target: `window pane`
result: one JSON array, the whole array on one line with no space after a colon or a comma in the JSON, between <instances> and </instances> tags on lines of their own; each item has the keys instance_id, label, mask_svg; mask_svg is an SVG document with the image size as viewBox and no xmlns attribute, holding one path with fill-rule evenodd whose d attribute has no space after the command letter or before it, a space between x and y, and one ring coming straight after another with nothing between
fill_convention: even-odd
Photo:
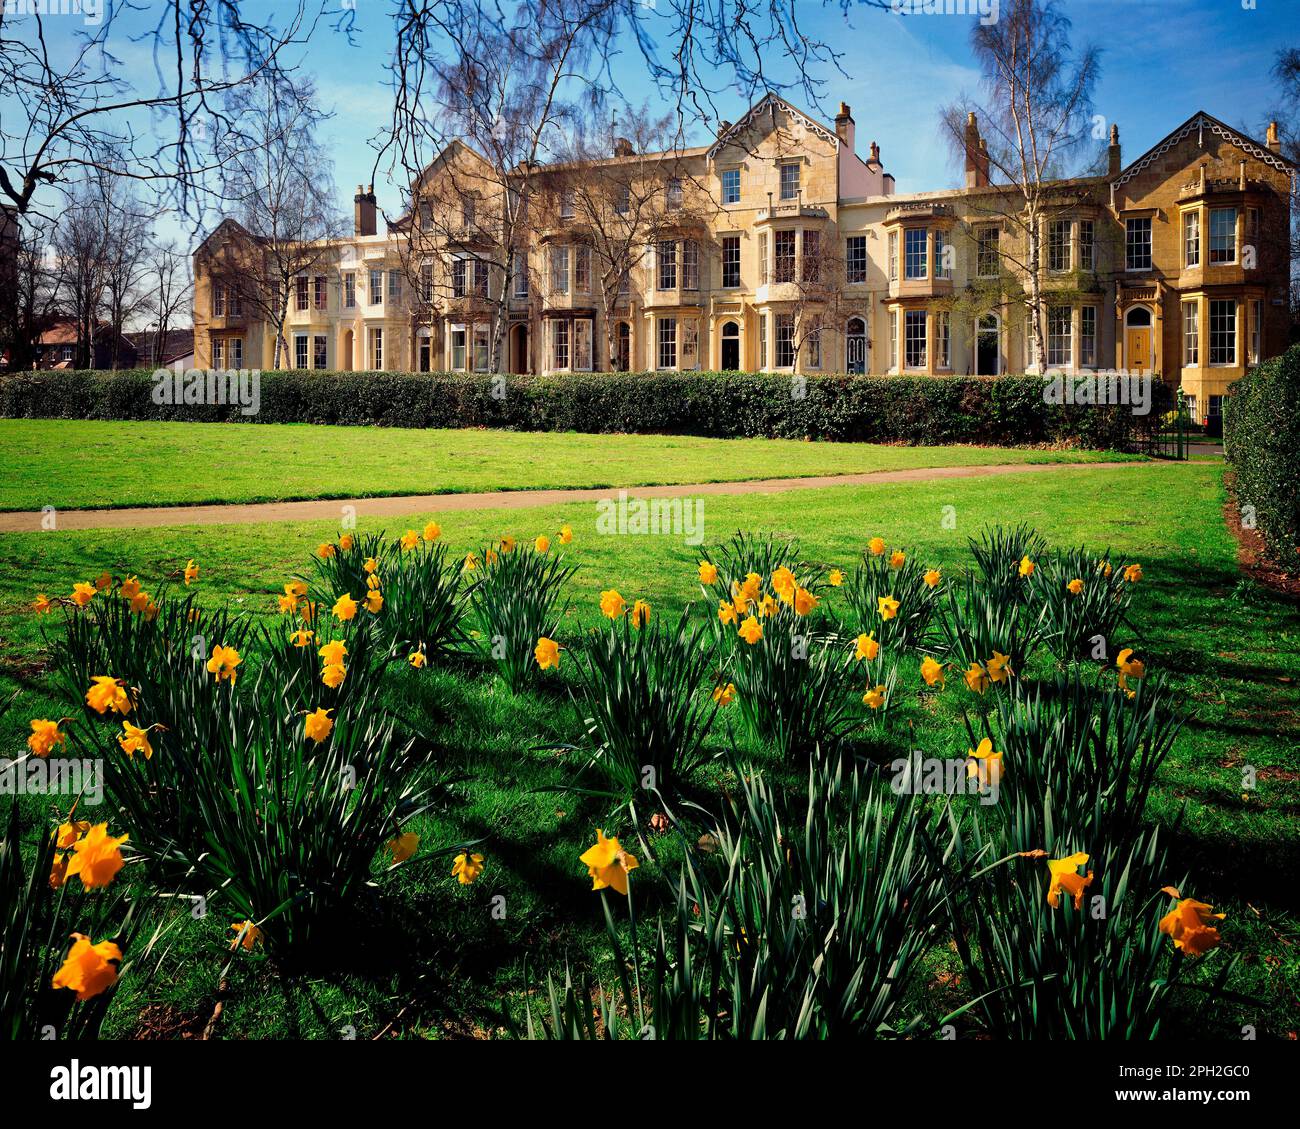
<instances>
[{"instance_id":1,"label":"window pane","mask_svg":"<svg viewBox=\"0 0 1300 1129\"><path fill-rule=\"evenodd\" d=\"M1151 220L1148 216L1141 218L1131 218L1126 221L1126 270L1145 270L1151 268Z\"/></svg>"},{"instance_id":2,"label":"window pane","mask_svg":"<svg viewBox=\"0 0 1300 1129\"><path fill-rule=\"evenodd\" d=\"M908 229L905 233L905 278L909 280L925 279L927 275L927 233L925 229Z\"/></svg>"},{"instance_id":3,"label":"window pane","mask_svg":"<svg viewBox=\"0 0 1300 1129\"><path fill-rule=\"evenodd\" d=\"M1236 261L1236 228L1237 212L1235 208L1211 209L1210 216L1210 263L1231 263Z\"/></svg>"},{"instance_id":4,"label":"window pane","mask_svg":"<svg viewBox=\"0 0 1300 1129\"><path fill-rule=\"evenodd\" d=\"M904 356L905 366L909 368L922 368L926 367L927 349L927 313L923 311L907 311L905 315L904 336Z\"/></svg>"}]
</instances>

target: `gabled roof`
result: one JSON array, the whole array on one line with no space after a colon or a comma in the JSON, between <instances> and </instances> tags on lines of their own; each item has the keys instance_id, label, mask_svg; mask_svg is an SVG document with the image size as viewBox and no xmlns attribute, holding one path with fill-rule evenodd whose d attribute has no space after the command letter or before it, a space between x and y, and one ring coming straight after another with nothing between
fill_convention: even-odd
<instances>
[{"instance_id":1,"label":"gabled roof","mask_svg":"<svg viewBox=\"0 0 1300 1129\"><path fill-rule=\"evenodd\" d=\"M1199 141L1205 132L1225 140L1259 161L1284 173L1293 173L1297 170L1293 164L1263 144L1240 133L1203 111L1199 111L1126 168L1110 184L1117 189L1144 171L1170 150L1195 132Z\"/></svg>"},{"instance_id":2,"label":"gabled roof","mask_svg":"<svg viewBox=\"0 0 1300 1129\"><path fill-rule=\"evenodd\" d=\"M800 122L809 131L819 135L838 148L842 142L835 130L830 128L810 117L778 95L769 92L757 102L736 122L720 133L717 139L707 152L708 159L712 160L729 141L754 123L763 112L771 113L778 107Z\"/></svg>"}]
</instances>

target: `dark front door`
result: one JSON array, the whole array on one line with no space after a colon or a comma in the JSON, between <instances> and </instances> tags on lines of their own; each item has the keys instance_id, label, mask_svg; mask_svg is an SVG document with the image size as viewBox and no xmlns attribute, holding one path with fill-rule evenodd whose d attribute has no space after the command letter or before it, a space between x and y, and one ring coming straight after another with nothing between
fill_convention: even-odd
<instances>
[{"instance_id":1,"label":"dark front door","mask_svg":"<svg viewBox=\"0 0 1300 1129\"><path fill-rule=\"evenodd\" d=\"M723 337L721 344L721 366L724 371L737 371L740 367L740 343L738 338L729 338Z\"/></svg>"}]
</instances>

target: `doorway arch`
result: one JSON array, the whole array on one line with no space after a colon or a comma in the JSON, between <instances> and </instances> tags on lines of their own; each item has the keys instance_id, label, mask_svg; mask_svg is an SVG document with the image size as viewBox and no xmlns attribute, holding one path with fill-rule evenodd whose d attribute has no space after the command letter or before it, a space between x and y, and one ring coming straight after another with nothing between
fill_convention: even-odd
<instances>
[{"instance_id":1,"label":"doorway arch","mask_svg":"<svg viewBox=\"0 0 1300 1129\"><path fill-rule=\"evenodd\" d=\"M1124 324L1124 348L1125 368L1131 372L1148 372L1153 368L1155 347L1154 318L1152 310L1148 306L1138 305L1126 310Z\"/></svg>"},{"instance_id":2,"label":"doorway arch","mask_svg":"<svg viewBox=\"0 0 1300 1129\"><path fill-rule=\"evenodd\" d=\"M614 371L625 372L630 371L631 357L631 328L629 323L625 321L619 321L616 326L614 348L616 353L612 359Z\"/></svg>"},{"instance_id":3,"label":"doorway arch","mask_svg":"<svg viewBox=\"0 0 1300 1129\"><path fill-rule=\"evenodd\" d=\"M846 371L851 374L865 374L867 367L867 340L865 319L858 317L852 317L847 322L845 334L845 359Z\"/></svg>"},{"instance_id":4,"label":"doorway arch","mask_svg":"<svg viewBox=\"0 0 1300 1129\"><path fill-rule=\"evenodd\" d=\"M510 333L510 371L515 374L525 374L530 373L528 328L526 324L521 323L514 326Z\"/></svg>"},{"instance_id":5,"label":"doorway arch","mask_svg":"<svg viewBox=\"0 0 1300 1129\"><path fill-rule=\"evenodd\" d=\"M348 328L343 335L340 356L341 368L345 371L354 371L354 331Z\"/></svg>"},{"instance_id":6,"label":"doorway arch","mask_svg":"<svg viewBox=\"0 0 1300 1129\"><path fill-rule=\"evenodd\" d=\"M1002 365L1001 332L1001 320L998 314L990 312L978 318L976 325L975 356L974 375L993 376L1001 375Z\"/></svg>"},{"instance_id":7,"label":"doorway arch","mask_svg":"<svg viewBox=\"0 0 1300 1129\"><path fill-rule=\"evenodd\" d=\"M737 371L741 368L740 328L737 322L729 320L723 324L721 329L720 346L720 370L725 371Z\"/></svg>"}]
</instances>

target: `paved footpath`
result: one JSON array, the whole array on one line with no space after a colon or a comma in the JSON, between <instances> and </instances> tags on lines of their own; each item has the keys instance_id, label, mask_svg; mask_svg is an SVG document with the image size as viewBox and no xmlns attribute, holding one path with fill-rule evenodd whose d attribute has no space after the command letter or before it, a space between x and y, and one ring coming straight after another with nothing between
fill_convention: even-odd
<instances>
[{"instance_id":1,"label":"paved footpath","mask_svg":"<svg viewBox=\"0 0 1300 1129\"><path fill-rule=\"evenodd\" d=\"M493 509L506 510L617 498L619 488L502 491L237 504L193 505L75 510L59 510L55 516L57 531L101 529L328 520L337 520L344 507L353 507L358 517L385 517L421 513ZM1148 462L1016 464L919 468L841 475L633 487L625 489L629 498L764 494L842 486L856 486L1010 475L1134 469L1155 465ZM0 533L40 532L45 515L39 512L0 512Z\"/></svg>"}]
</instances>

